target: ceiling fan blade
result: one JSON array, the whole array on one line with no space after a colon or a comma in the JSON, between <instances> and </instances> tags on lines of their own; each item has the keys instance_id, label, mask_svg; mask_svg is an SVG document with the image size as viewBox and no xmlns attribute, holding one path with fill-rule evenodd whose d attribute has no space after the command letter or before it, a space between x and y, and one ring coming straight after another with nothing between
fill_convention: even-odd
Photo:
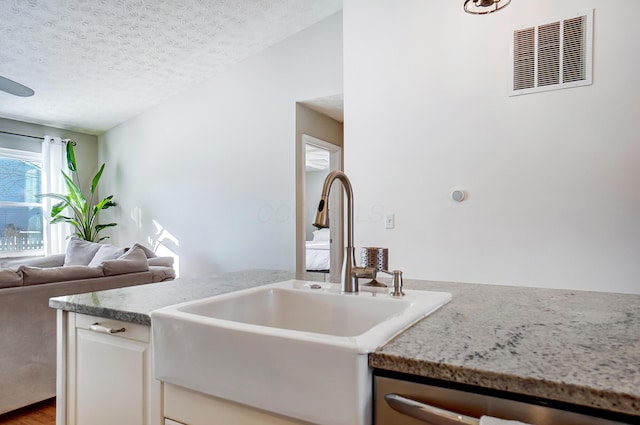
<instances>
[{"instance_id":1,"label":"ceiling fan blade","mask_svg":"<svg viewBox=\"0 0 640 425\"><path fill-rule=\"evenodd\" d=\"M11 94L22 97L28 97L34 95L34 90L7 78L0 76L0 90L4 91Z\"/></svg>"}]
</instances>

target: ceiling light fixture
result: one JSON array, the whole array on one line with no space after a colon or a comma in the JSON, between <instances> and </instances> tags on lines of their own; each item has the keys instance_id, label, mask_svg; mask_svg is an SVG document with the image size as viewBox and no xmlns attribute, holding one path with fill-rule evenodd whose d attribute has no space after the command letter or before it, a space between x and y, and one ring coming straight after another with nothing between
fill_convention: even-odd
<instances>
[{"instance_id":1,"label":"ceiling light fixture","mask_svg":"<svg viewBox=\"0 0 640 425\"><path fill-rule=\"evenodd\" d=\"M480 14L480 15L492 13L497 11L507 6L512 0L465 0L464 5L464 11L471 14Z\"/></svg>"}]
</instances>

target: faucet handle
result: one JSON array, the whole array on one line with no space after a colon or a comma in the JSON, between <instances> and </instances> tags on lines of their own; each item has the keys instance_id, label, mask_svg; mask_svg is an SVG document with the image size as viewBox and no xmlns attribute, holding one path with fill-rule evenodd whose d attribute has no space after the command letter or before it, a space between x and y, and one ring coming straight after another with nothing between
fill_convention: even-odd
<instances>
[{"instance_id":1,"label":"faucet handle","mask_svg":"<svg viewBox=\"0 0 640 425\"><path fill-rule=\"evenodd\" d=\"M402 290L403 286L403 282L402 271L398 270L389 271L385 270L378 270L381 272L392 276L392 280L391 282L392 288L389 294L394 297L401 297L405 295Z\"/></svg>"},{"instance_id":2,"label":"faucet handle","mask_svg":"<svg viewBox=\"0 0 640 425\"><path fill-rule=\"evenodd\" d=\"M398 270L394 270L392 273L392 289L390 293L391 297L401 297L405 295L402 290L403 286L403 282L402 271Z\"/></svg>"},{"instance_id":3,"label":"faucet handle","mask_svg":"<svg viewBox=\"0 0 640 425\"><path fill-rule=\"evenodd\" d=\"M371 281L363 284L364 286L377 287L387 287L387 285L377 280L377 274L379 271L384 272L384 270L378 270L376 267L362 266L360 267L355 267L351 270L357 280L359 278L371 279Z\"/></svg>"}]
</instances>

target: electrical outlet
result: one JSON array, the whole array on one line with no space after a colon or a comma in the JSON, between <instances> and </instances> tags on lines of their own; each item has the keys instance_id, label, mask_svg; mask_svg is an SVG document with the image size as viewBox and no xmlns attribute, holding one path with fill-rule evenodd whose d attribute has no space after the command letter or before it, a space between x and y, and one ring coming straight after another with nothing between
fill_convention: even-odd
<instances>
[{"instance_id":1,"label":"electrical outlet","mask_svg":"<svg viewBox=\"0 0 640 425\"><path fill-rule=\"evenodd\" d=\"M395 227L395 215L393 214L388 214L386 215L385 216L385 229L394 229Z\"/></svg>"}]
</instances>

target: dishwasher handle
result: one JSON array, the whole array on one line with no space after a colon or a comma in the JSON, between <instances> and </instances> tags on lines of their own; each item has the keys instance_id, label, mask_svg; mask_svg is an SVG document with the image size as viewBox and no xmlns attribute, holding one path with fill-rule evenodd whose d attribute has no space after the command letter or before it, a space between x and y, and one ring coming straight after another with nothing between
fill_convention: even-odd
<instances>
[{"instance_id":1,"label":"dishwasher handle","mask_svg":"<svg viewBox=\"0 0 640 425\"><path fill-rule=\"evenodd\" d=\"M384 395L384 399L391 408L403 414L418 420L434 425L479 425L480 421L478 419L442 409L406 398L394 393Z\"/></svg>"}]
</instances>

